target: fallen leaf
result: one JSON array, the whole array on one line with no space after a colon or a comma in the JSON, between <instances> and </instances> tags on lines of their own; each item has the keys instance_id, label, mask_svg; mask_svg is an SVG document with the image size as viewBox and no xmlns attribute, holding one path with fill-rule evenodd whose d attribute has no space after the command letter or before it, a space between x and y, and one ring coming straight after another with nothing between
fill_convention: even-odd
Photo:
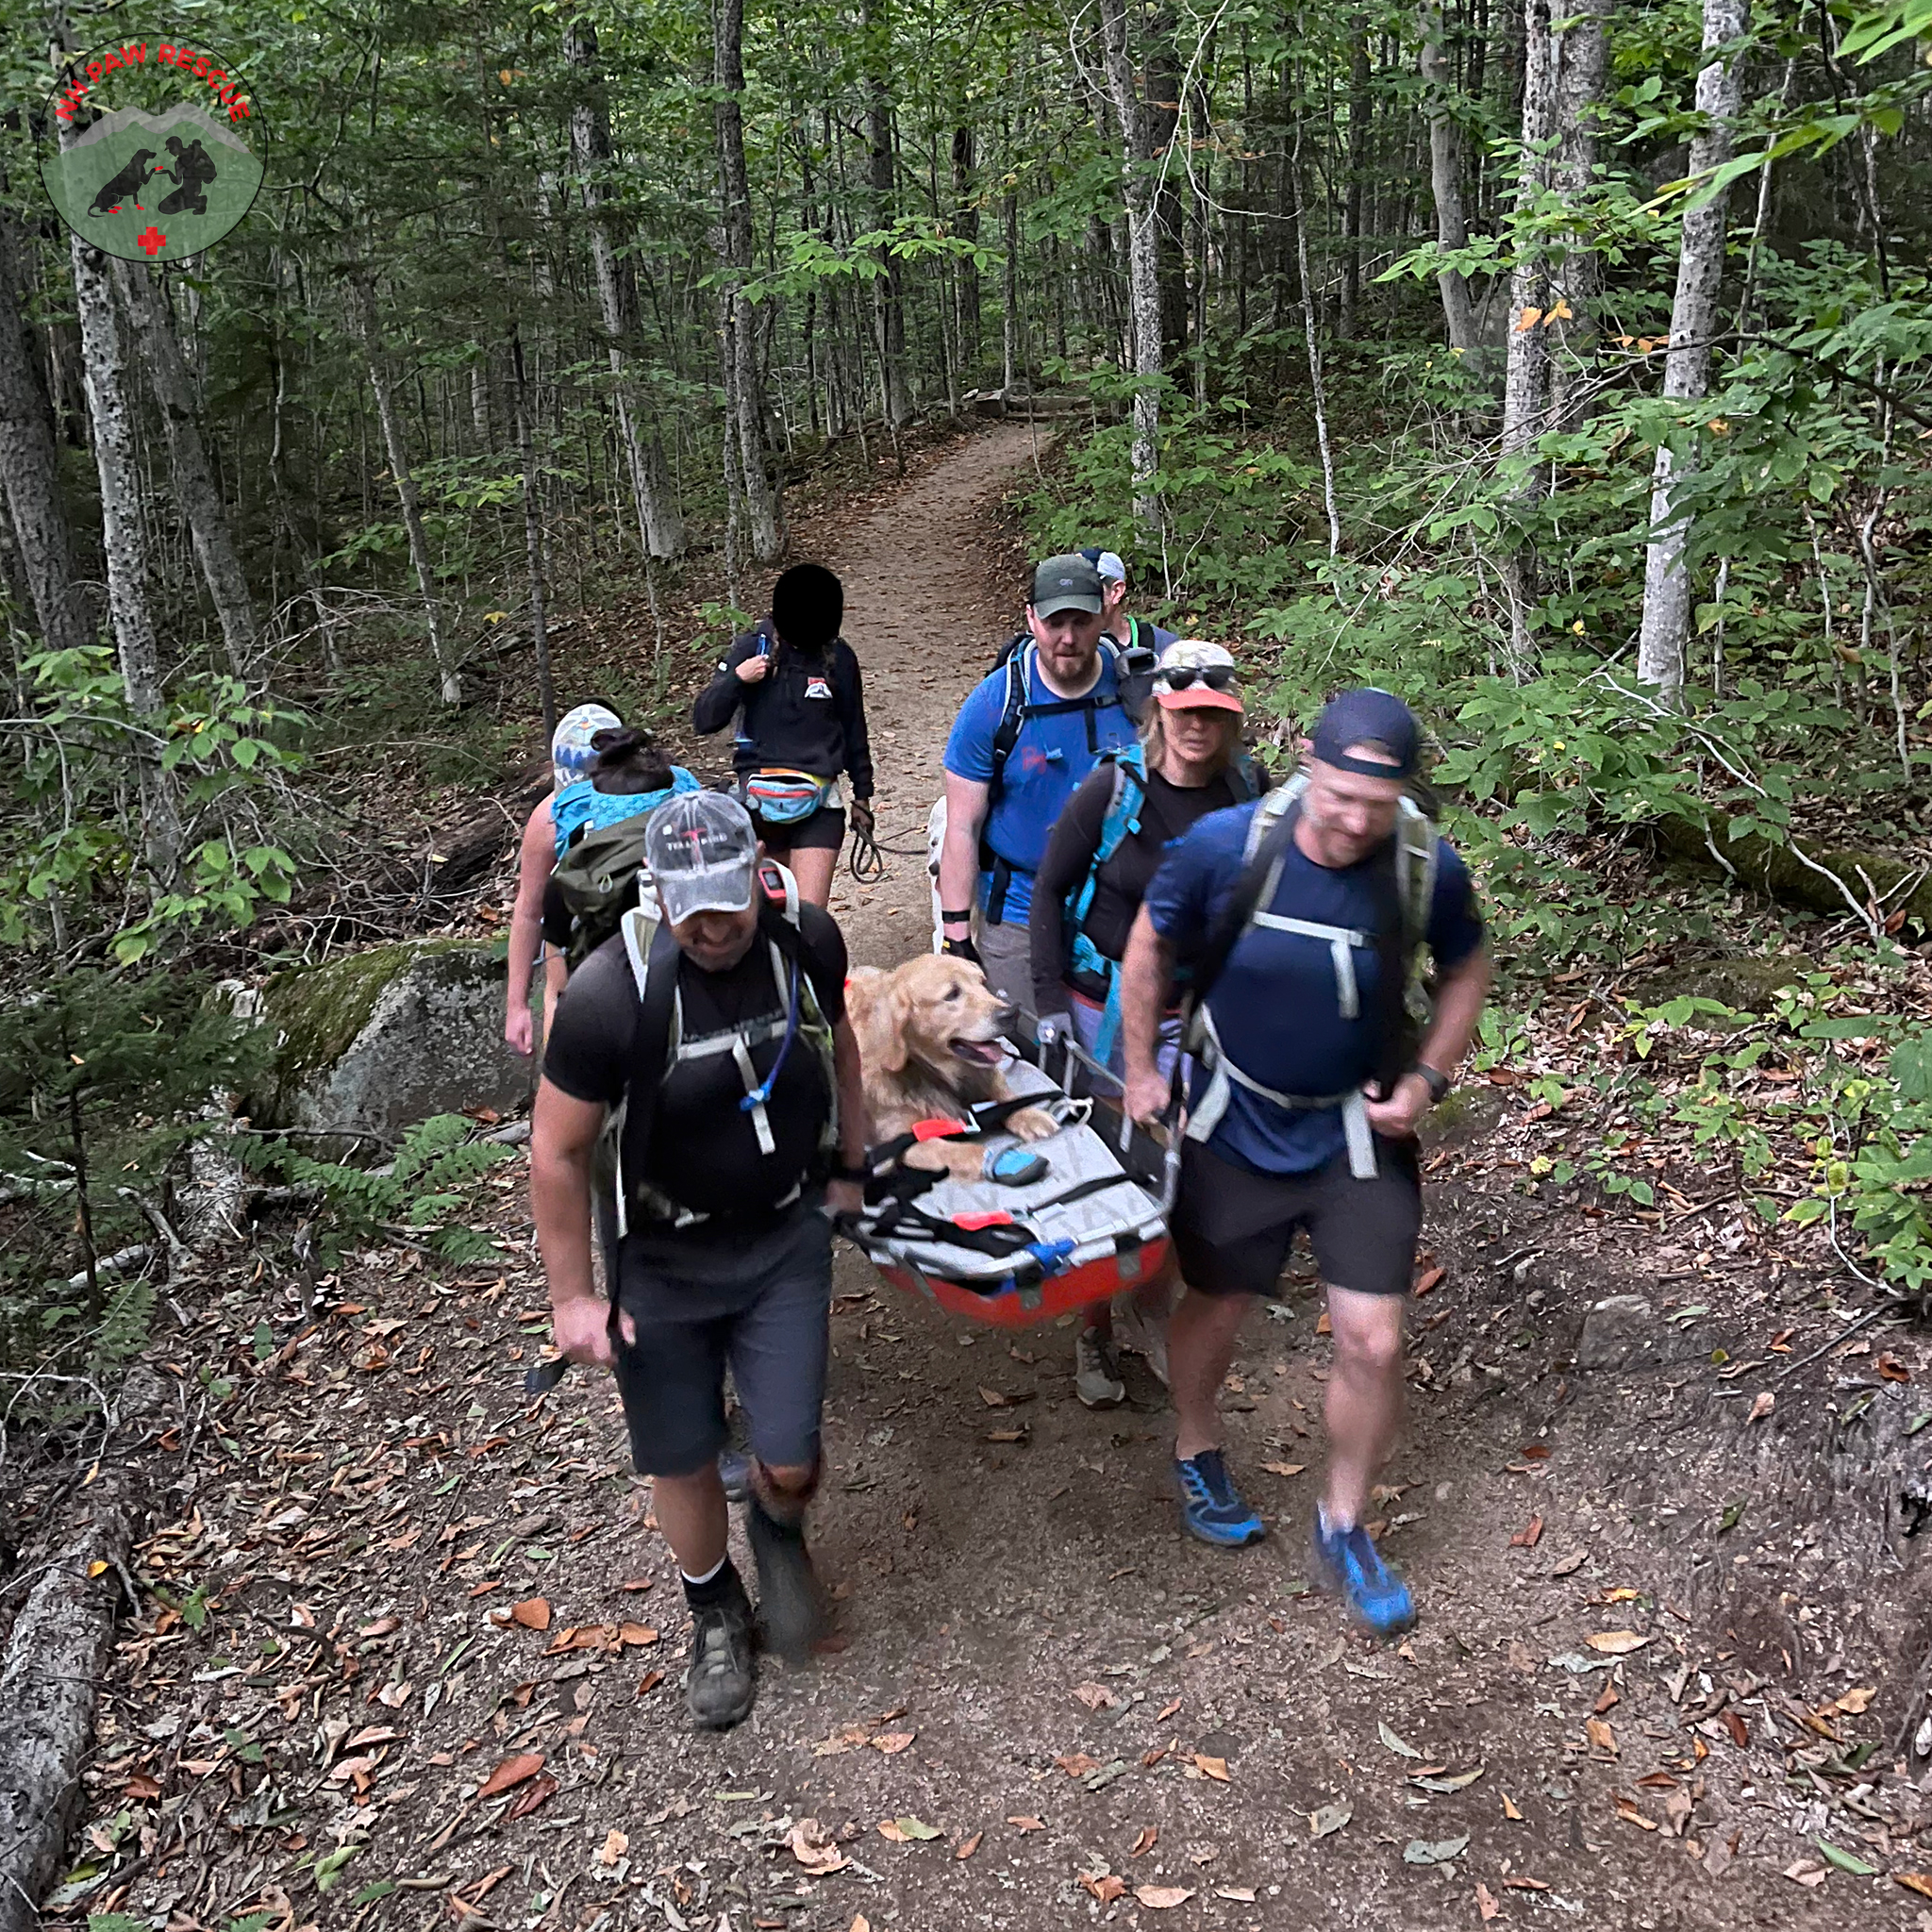
<instances>
[{"instance_id":1,"label":"fallen leaf","mask_svg":"<svg viewBox=\"0 0 1932 1932\"><path fill-rule=\"evenodd\" d=\"M1411 1291L1417 1297L1428 1294L1444 1279L1445 1270L1440 1265L1429 1269L1417 1280Z\"/></svg>"},{"instance_id":2,"label":"fallen leaf","mask_svg":"<svg viewBox=\"0 0 1932 1932\"><path fill-rule=\"evenodd\" d=\"M1507 1821L1515 1822L1524 1822L1524 1815L1507 1794L1504 1793L1502 1797L1503 1811Z\"/></svg>"},{"instance_id":3,"label":"fallen leaf","mask_svg":"<svg viewBox=\"0 0 1932 1932\"><path fill-rule=\"evenodd\" d=\"M1382 1745L1402 1757L1420 1760L1422 1755L1420 1751L1404 1740L1385 1723L1378 1723L1378 1735Z\"/></svg>"},{"instance_id":4,"label":"fallen leaf","mask_svg":"<svg viewBox=\"0 0 1932 1932\"><path fill-rule=\"evenodd\" d=\"M1928 1899L1932 1899L1932 1874L1917 1873L1898 1873L1893 1874L1894 1881L1902 1887Z\"/></svg>"},{"instance_id":5,"label":"fallen leaf","mask_svg":"<svg viewBox=\"0 0 1932 1932\"><path fill-rule=\"evenodd\" d=\"M1129 1856L1136 1857L1144 1856L1153 1849L1158 1839L1158 1826L1148 1825L1141 1828L1130 1850Z\"/></svg>"},{"instance_id":6,"label":"fallen leaf","mask_svg":"<svg viewBox=\"0 0 1932 1932\"><path fill-rule=\"evenodd\" d=\"M1620 1754L1612 1727L1601 1718L1591 1717L1587 1719L1585 1728L1590 1746L1614 1757Z\"/></svg>"},{"instance_id":7,"label":"fallen leaf","mask_svg":"<svg viewBox=\"0 0 1932 1932\"><path fill-rule=\"evenodd\" d=\"M1124 1880L1112 1874L1101 1875L1083 1871L1079 1875L1079 1883L1089 1893L1103 1905L1109 1904L1123 1896L1126 1889Z\"/></svg>"},{"instance_id":8,"label":"fallen leaf","mask_svg":"<svg viewBox=\"0 0 1932 1932\"><path fill-rule=\"evenodd\" d=\"M1142 1907L1151 1909L1168 1909L1177 1907L1195 1896L1194 1889L1172 1887L1142 1886L1136 1888L1134 1896Z\"/></svg>"},{"instance_id":9,"label":"fallen leaf","mask_svg":"<svg viewBox=\"0 0 1932 1932\"><path fill-rule=\"evenodd\" d=\"M872 1932L869 1920L861 1913L856 1914L848 1932Z\"/></svg>"},{"instance_id":10,"label":"fallen leaf","mask_svg":"<svg viewBox=\"0 0 1932 1932\"><path fill-rule=\"evenodd\" d=\"M976 1831L955 1846L954 1855L956 1860L963 1861L971 1858L979 1847L984 1836L983 1831Z\"/></svg>"},{"instance_id":11,"label":"fallen leaf","mask_svg":"<svg viewBox=\"0 0 1932 1932\"><path fill-rule=\"evenodd\" d=\"M1500 1910L1500 1901L1478 1880L1475 1889L1475 1898L1481 1922L1487 1923L1494 1919Z\"/></svg>"},{"instance_id":12,"label":"fallen leaf","mask_svg":"<svg viewBox=\"0 0 1932 1932\"><path fill-rule=\"evenodd\" d=\"M1878 1876L1878 1868L1822 1838L1813 1840L1820 1854L1830 1863L1855 1876Z\"/></svg>"},{"instance_id":13,"label":"fallen leaf","mask_svg":"<svg viewBox=\"0 0 1932 1932\"><path fill-rule=\"evenodd\" d=\"M1782 1875L1807 1888L1815 1888L1823 1884L1827 1874L1827 1869L1824 1864L1802 1859L1784 1869Z\"/></svg>"},{"instance_id":14,"label":"fallen leaf","mask_svg":"<svg viewBox=\"0 0 1932 1932\"><path fill-rule=\"evenodd\" d=\"M1119 1702L1118 1697L1107 1688L1095 1682L1084 1682L1075 1687L1073 1693L1076 1700L1091 1712L1116 1707Z\"/></svg>"},{"instance_id":15,"label":"fallen leaf","mask_svg":"<svg viewBox=\"0 0 1932 1932\"><path fill-rule=\"evenodd\" d=\"M1099 1761L1082 1752L1057 1757L1054 1761L1056 1766L1069 1776L1076 1778L1083 1777L1099 1769Z\"/></svg>"},{"instance_id":16,"label":"fallen leaf","mask_svg":"<svg viewBox=\"0 0 1932 1932\"><path fill-rule=\"evenodd\" d=\"M1285 1478L1298 1475L1306 1470L1307 1464L1265 1460L1259 1465L1264 1471Z\"/></svg>"},{"instance_id":17,"label":"fallen leaf","mask_svg":"<svg viewBox=\"0 0 1932 1932\"><path fill-rule=\"evenodd\" d=\"M478 1789L476 1795L481 1799L496 1795L536 1775L542 1769L545 1759L542 1753L525 1753L508 1757L499 1763Z\"/></svg>"},{"instance_id":18,"label":"fallen leaf","mask_svg":"<svg viewBox=\"0 0 1932 1932\"><path fill-rule=\"evenodd\" d=\"M628 1851L629 1841L627 1835L618 1828L612 1827L607 1834L606 1840L595 1855L596 1862L608 1868L615 1865Z\"/></svg>"},{"instance_id":19,"label":"fallen leaf","mask_svg":"<svg viewBox=\"0 0 1932 1932\"><path fill-rule=\"evenodd\" d=\"M158 1798L161 1793L161 1787L156 1779L144 1773L138 1773L129 1778L124 1788L124 1795L131 1800L144 1800Z\"/></svg>"},{"instance_id":20,"label":"fallen leaf","mask_svg":"<svg viewBox=\"0 0 1932 1932\"><path fill-rule=\"evenodd\" d=\"M1352 1818L1352 1807L1345 1803L1336 1802L1324 1807L1307 1816L1311 1838L1318 1840L1339 1832L1349 1824Z\"/></svg>"},{"instance_id":21,"label":"fallen leaf","mask_svg":"<svg viewBox=\"0 0 1932 1932\"><path fill-rule=\"evenodd\" d=\"M1685 1837L1694 1807L1694 1801L1690 1790L1680 1787L1666 1797L1664 1805L1666 1825L1674 1837Z\"/></svg>"},{"instance_id":22,"label":"fallen leaf","mask_svg":"<svg viewBox=\"0 0 1932 1932\"><path fill-rule=\"evenodd\" d=\"M883 1755L895 1756L904 1752L914 1740L917 1733L909 1731L880 1734L868 1739L870 1745Z\"/></svg>"},{"instance_id":23,"label":"fallen leaf","mask_svg":"<svg viewBox=\"0 0 1932 1932\"><path fill-rule=\"evenodd\" d=\"M645 1695L664 1680L664 1673L658 1669L647 1673L639 1685L636 1695L640 1697Z\"/></svg>"},{"instance_id":24,"label":"fallen leaf","mask_svg":"<svg viewBox=\"0 0 1932 1932\"><path fill-rule=\"evenodd\" d=\"M1183 1699L1176 1695L1157 1713L1156 1724L1166 1723L1182 1708Z\"/></svg>"},{"instance_id":25,"label":"fallen leaf","mask_svg":"<svg viewBox=\"0 0 1932 1932\"><path fill-rule=\"evenodd\" d=\"M1533 1549L1541 1539L1543 1527L1543 1519L1539 1516L1532 1518L1527 1525L1510 1538L1510 1546Z\"/></svg>"},{"instance_id":26,"label":"fallen leaf","mask_svg":"<svg viewBox=\"0 0 1932 1932\"><path fill-rule=\"evenodd\" d=\"M660 1632L656 1628L633 1623L625 1623L619 1628L620 1644L634 1647L647 1647L659 1641Z\"/></svg>"},{"instance_id":27,"label":"fallen leaf","mask_svg":"<svg viewBox=\"0 0 1932 1932\"><path fill-rule=\"evenodd\" d=\"M978 1394L985 1406L995 1408L1011 1407L1011 1397L983 1385L978 1388Z\"/></svg>"},{"instance_id":28,"label":"fallen leaf","mask_svg":"<svg viewBox=\"0 0 1932 1932\"><path fill-rule=\"evenodd\" d=\"M787 1842L796 1861L804 1870L816 1875L823 1875L844 1869L849 1861L840 1849L831 1832L815 1818L808 1817L799 1821L790 1832Z\"/></svg>"},{"instance_id":29,"label":"fallen leaf","mask_svg":"<svg viewBox=\"0 0 1932 1932\"><path fill-rule=\"evenodd\" d=\"M512 1607L510 1612L511 1620L519 1625L539 1632L549 1630L552 1619L552 1607L548 1601L541 1596L520 1601Z\"/></svg>"},{"instance_id":30,"label":"fallen leaf","mask_svg":"<svg viewBox=\"0 0 1932 1932\"><path fill-rule=\"evenodd\" d=\"M1403 1854L1405 1862L1415 1865L1428 1866L1447 1863L1461 1856L1470 1843L1470 1835L1466 1833L1456 1838L1438 1841L1410 1840Z\"/></svg>"},{"instance_id":31,"label":"fallen leaf","mask_svg":"<svg viewBox=\"0 0 1932 1932\"><path fill-rule=\"evenodd\" d=\"M1591 1648L1607 1656L1624 1656L1644 1647L1651 1641L1649 1638L1626 1629L1591 1634L1584 1640Z\"/></svg>"},{"instance_id":32,"label":"fallen leaf","mask_svg":"<svg viewBox=\"0 0 1932 1932\"><path fill-rule=\"evenodd\" d=\"M1332 1327L1328 1312L1324 1309L1318 1319L1315 1331L1318 1336L1332 1334Z\"/></svg>"},{"instance_id":33,"label":"fallen leaf","mask_svg":"<svg viewBox=\"0 0 1932 1932\"><path fill-rule=\"evenodd\" d=\"M1448 1776L1438 1775L1424 1772L1413 1774L1409 1781L1420 1788L1437 1794L1450 1794L1469 1787L1483 1776L1487 1767L1479 1765L1472 1770Z\"/></svg>"},{"instance_id":34,"label":"fallen leaf","mask_svg":"<svg viewBox=\"0 0 1932 1932\"><path fill-rule=\"evenodd\" d=\"M400 1619L393 1616L384 1616L359 1628L358 1635L363 1638L373 1638L391 1634L402 1627Z\"/></svg>"},{"instance_id":35,"label":"fallen leaf","mask_svg":"<svg viewBox=\"0 0 1932 1932\"><path fill-rule=\"evenodd\" d=\"M1835 1700L1829 1709L1839 1714L1851 1715L1861 1714L1869 1708L1876 1694L1875 1687L1859 1687L1847 1691Z\"/></svg>"},{"instance_id":36,"label":"fallen leaf","mask_svg":"<svg viewBox=\"0 0 1932 1932\"><path fill-rule=\"evenodd\" d=\"M1214 1896L1228 1901L1248 1904L1256 1904L1257 1895L1253 1888L1234 1886L1222 1886L1214 1889Z\"/></svg>"},{"instance_id":37,"label":"fallen leaf","mask_svg":"<svg viewBox=\"0 0 1932 1932\"><path fill-rule=\"evenodd\" d=\"M1550 1883L1525 1874L1517 1874L1505 1877L1504 1882L1506 1889L1532 1891L1549 1891L1552 1888Z\"/></svg>"},{"instance_id":38,"label":"fallen leaf","mask_svg":"<svg viewBox=\"0 0 1932 1932\"><path fill-rule=\"evenodd\" d=\"M1036 1816L1008 1816L1006 1822L1019 1830L1022 1834L1025 1834L1045 1829L1044 1821Z\"/></svg>"},{"instance_id":39,"label":"fallen leaf","mask_svg":"<svg viewBox=\"0 0 1932 1932\"><path fill-rule=\"evenodd\" d=\"M1566 1577L1575 1573L1588 1558L1588 1551L1579 1549L1570 1553L1558 1560L1550 1573L1553 1577Z\"/></svg>"},{"instance_id":40,"label":"fallen leaf","mask_svg":"<svg viewBox=\"0 0 1932 1932\"><path fill-rule=\"evenodd\" d=\"M515 1821L528 1816L553 1797L560 1788L558 1778L546 1773L539 1775L522 1788L508 1808L507 1815L508 1821Z\"/></svg>"},{"instance_id":41,"label":"fallen leaf","mask_svg":"<svg viewBox=\"0 0 1932 1932\"><path fill-rule=\"evenodd\" d=\"M1880 1355L1875 1364L1878 1374L1882 1379L1903 1383L1911 1381L1910 1369L1889 1351Z\"/></svg>"},{"instance_id":42,"label":"fallen leaf","mask_svg":"<svg viewBox=\"0 0 1932 1932\"><path fill-rule=\"evenodd\" d=\"M1225 1758L1196 1753L1191 1759L1193 1764L1207 1778L1225 1784L1231 1782Z\"/></svg>"},{"instance_id":43,"label":"fallen leaf","mask_svg":"<svg viewBox=\"0 0 1932 1932\"><path fill-rule=\"evenodd\" d=\"M1750 1732L1748 1723L1742 1715L1734 1709L1727 1709L1722 1714L1734 1745L1740 1750L1747 1748L1750 1741Z\"/></svg>"},{"instance_id":44,"label":"fallen leaf","mask_svg":"<svg viewBox=\"0 0 1932 1932\"><path fill-rule=\"evenodd\" d=\"M1658 1828L1656 1821L1650 1818L1630 1799L1621 1794L1613 1794L1613 1807L1620 1819L1647 1832L1655 1831Z\"/></svg>"},{"instance_id":45,"label":"fallen leaf","mask_svg":"<svg viewBox=\"0 0 1932 1932\"><path fill-rule=\"evenodd\" d=\"M1747 1416L1747 1423L1755 1423L1771 1414L1775 1407L1775 1394L1770 1391L1763 1391L1755 1397Z\"/></svg>"},{"instance_id":46,"label":"fallen leaf","mask_svg":"<svg viewBox=\"0 0 1932 1932\"><path fill-rule=\"evenodd\" d=\"M1017 1443L1026 1440L1030 1431L1024 1425L996 1428L987 1431L984 1439L989 1442L1001 1443Z\"/></svg>"}]
</instances>

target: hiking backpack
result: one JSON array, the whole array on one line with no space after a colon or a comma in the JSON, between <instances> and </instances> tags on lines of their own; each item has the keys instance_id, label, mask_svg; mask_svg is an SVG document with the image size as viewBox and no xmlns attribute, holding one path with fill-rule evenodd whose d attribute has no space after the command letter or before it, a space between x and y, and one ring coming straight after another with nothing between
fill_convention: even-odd
<instances>
[{"instance_id":1,"label":"hiking backpack","mask_svg":"<svg viewBox=\"0 0 1932 1932\"><path fill-rule=\"evenodd\" d=\"M603 793L584 779L558 793L552 805L559 834L559 855L553 875L572 924L564 958L572 971L615 933L625 911L647 899L656 908L645 856L645 834L651 814L671 797L700 789L696 777L680 767L674 767L674 787L643 793Z\"/></svg>"},{"instance_id":2,"label":"hiking backpack","mask_svg":"<svg viewBox=\"0 0 1932 1932\"><path fill-rule=\"evenodd\" d=\"M1360 1011L1352 953L1373 946L1377 955L1381 1037L1375 1081L1385 1095L1411 1066L1416 1037L1429 1011L1418 968L1429 921L1440 853L1440 830L1418 801L1404 791L1395 827L1372 874L1379 903L1374 932L1304 921L1272 911L1308 780L1304 770L1264 797L1249 825L1238 885L1200 950L1187 961L1188 999L1182 1043L1209 1074L1208 1084L1188 1120L1187 1138L1205 1142L1219 1126L1237 1083L1289 1110L1341 1108L1352 1174L1372 1179L1377 1171L1362 1088L1329 1095L1289 1095L1268 1089L1244 1073L1223 1048L1208 1000L1240 939L1257 925L1326 941L1331 951L1341 1017L1353 1020Z\"/></svg>"},{"instance_id":3,"label":"hiking backpack","mask_svg":"<svg viewBox=\"0 0 1932 1932\"><path fill-rule=\"evenodd\" d=\"M1103 1015L1092 1056L1105 1065L1112 1052L1120 1024L1119 963L1101 953L1084 929L1096 893L1100 871L1128 839L1138 834L1148 788L1144 749L1138 744L1125 750L1103 755L1101 765L1112 767L1112 789L1098 840L1082 881L1064 899L1063 915L1069 941L1069 969L1101 980L1108 988ZM1256 766L1246 751L1238 749L1227 772L1238 805L1257 798L1261 789Z\"/></svg>"},{"instance_id":4,"label":"hiking backpack","mask_svg":"<svg viewBox=\"0 0 1932 1932\"><path fill-rule=\"evenodd\" d=\"M599 1144L597 1169L614 1193L618 1237L628 1232L633 1213L683 1229L709 1217L682 1207L638 1176L626 1182L624 1155L625 1124L632 1107L641 1108L647 1129L663 1081L679 1062L725 1053L737 1059L746 1089L739 1108L750 1115L761 1153L772 1154L776 1145L766 1110L781 1069L795 1044L819 1056L830 1102L818 1141L821 1162L829 1164L839 1146L838 1089L833 1034L801 958L799 897L795 879L785 867L768 859L760 865L758 940L765 945L785 1010L710 1034L687 1036L677 973L679 948L652 894L622 915L620 925L641 1008L625 1099L609 1111ZM762 1080L755 1079L751 1049L778 1039L779 1056ZM646 1164L648 1140L633 1153L640 1168Z\"/></svg>"}]
</instances>

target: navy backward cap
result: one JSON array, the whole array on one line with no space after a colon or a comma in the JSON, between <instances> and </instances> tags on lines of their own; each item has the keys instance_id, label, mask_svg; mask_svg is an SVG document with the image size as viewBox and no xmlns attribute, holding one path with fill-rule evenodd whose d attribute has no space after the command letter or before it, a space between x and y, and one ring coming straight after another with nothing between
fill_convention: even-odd
<instances>
[{"instance_id":1,"label":"navy backward cap","mask_svg":"<svg viewBox=\"0 0 1932 1932\"><path fill-rule=\"evenodd\" d=\"M1411 710L1399 697L1376 688L1362 688L1341 693L1325 707L1315 726L1311 742L1312 756L1324 763L1365 775L1409 777L1418 771L1422 730ZM1394 765L1382 758L1354 758L1350 754L1356 746L1384 747Z\"/></svg>"}]
</instances>

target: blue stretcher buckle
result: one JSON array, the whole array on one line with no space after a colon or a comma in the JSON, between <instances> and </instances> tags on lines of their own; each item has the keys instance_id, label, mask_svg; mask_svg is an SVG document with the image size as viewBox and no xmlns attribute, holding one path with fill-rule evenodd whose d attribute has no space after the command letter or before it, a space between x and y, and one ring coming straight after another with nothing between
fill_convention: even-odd
<instances>
[{"instance_id":1,"label":"blue stretcher buckle","mask_svg":"<svg viewBox=\"0 0 1932 1932\"><path fill-rule=\"evenodd\" d=\"M1027 1250L1047 1276L1065 1271L1076 1242L1068 1237L1054 1241L1031 1243Z\"/></svg>"}]
</instances>

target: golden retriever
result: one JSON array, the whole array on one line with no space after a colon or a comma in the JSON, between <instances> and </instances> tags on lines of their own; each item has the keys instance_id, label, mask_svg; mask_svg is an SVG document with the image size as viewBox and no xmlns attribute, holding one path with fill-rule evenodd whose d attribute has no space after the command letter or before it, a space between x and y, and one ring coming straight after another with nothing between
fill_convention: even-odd
<instances>
[{"instance_id":1,"label":"golden retriever","mask_svg":"<svg viewBox=\"0 0 1932 1932\"><path fill-rule=\"evenodd\" d=\"M851 972L846 988L847 1008L860 1051L864 1088L876 1141L883 1142L908 1131L922 1119L961 1118L967 1106L1011 1098L1004 1074L1001 1029L1011 1011L988 986L979 966L949 956L925 954L889 971L861 967ZM902 1157L905 1165L969 1180L980 1177L984 1143L933 1140L916 1143ZM1024 1141L1039 1141L1058 1131L1054 1119L1040 1108L1027 1108L1008 1118L1004 1130Z\"/></svg>"}]
</instances>

